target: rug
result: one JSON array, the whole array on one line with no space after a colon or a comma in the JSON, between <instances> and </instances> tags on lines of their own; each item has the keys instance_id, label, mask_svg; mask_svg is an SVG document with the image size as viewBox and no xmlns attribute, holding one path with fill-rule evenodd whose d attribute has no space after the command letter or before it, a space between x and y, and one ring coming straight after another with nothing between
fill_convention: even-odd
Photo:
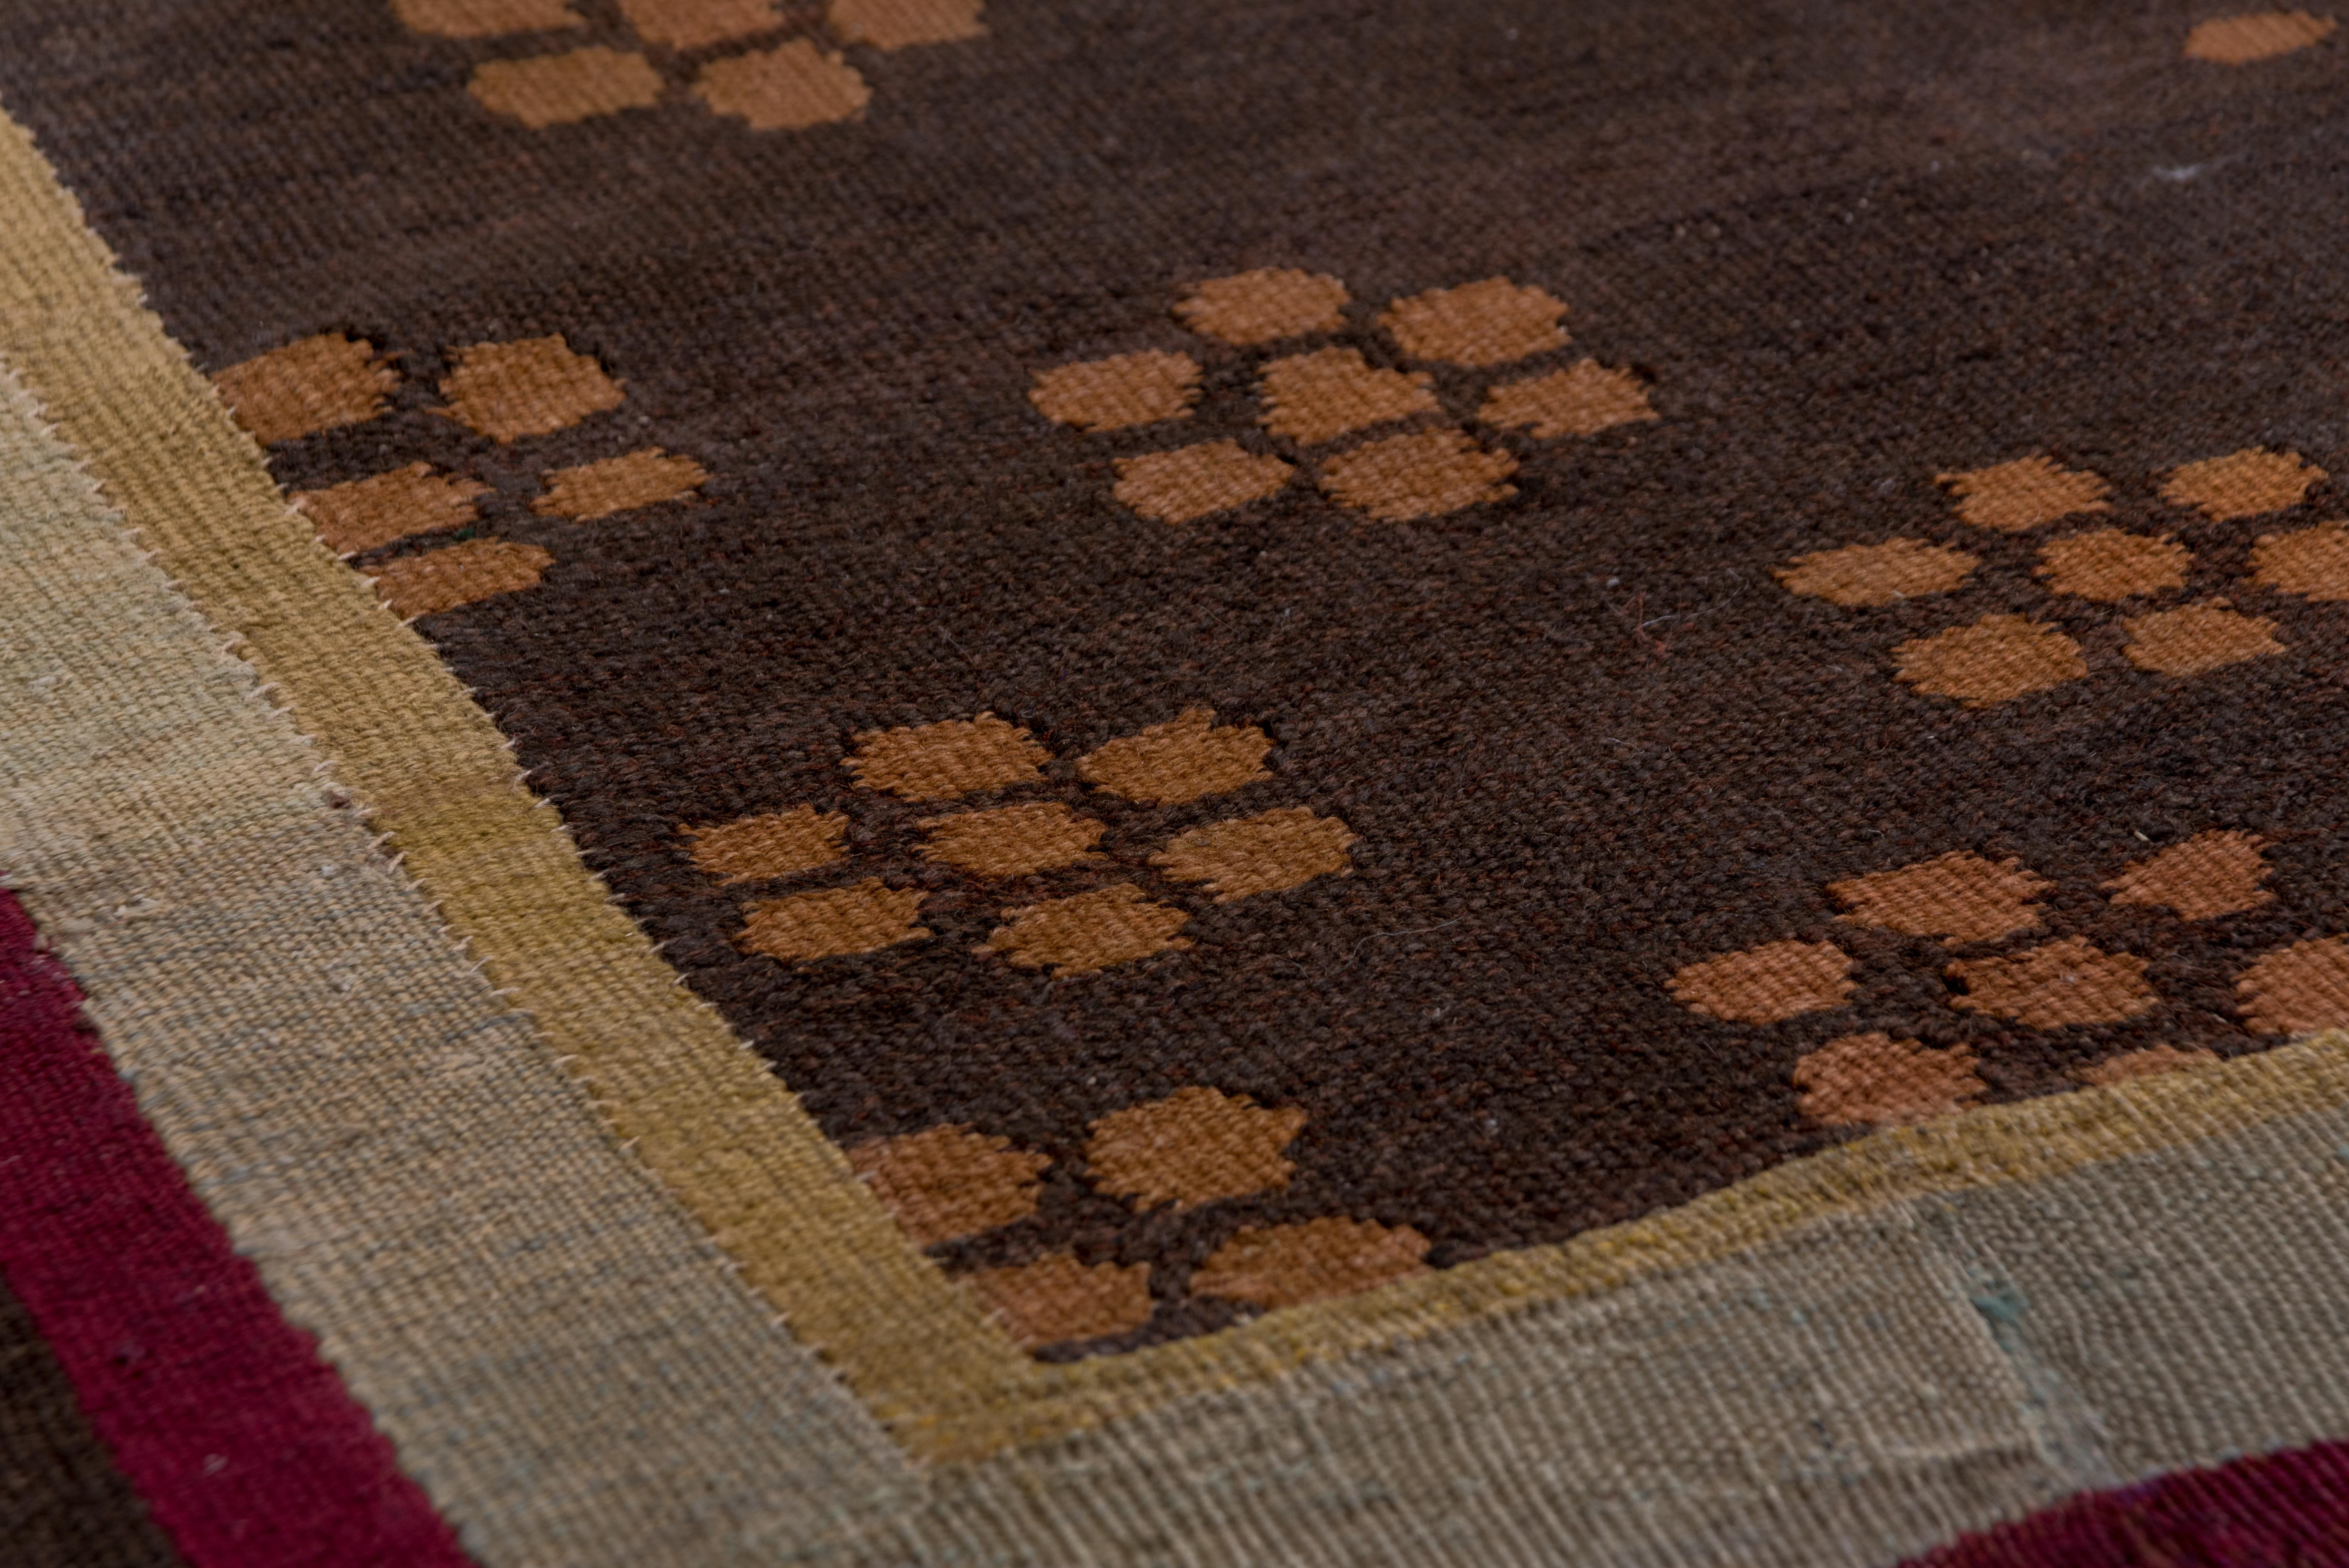
<instances>
[{"instance_id":1,"label":"rug","mask_svg":"<svg viewBox=\"0 0 2349 1568\"><path fill-rule=\"evenodd\" d=\"M2187 3L1982 5L1057 0L22 0L0 15L0 1536L55 1563L2305 1563L2349 1562L2349 287L2339 265L2344 37L2333 15Z\"/></svg>"}]
</instances>

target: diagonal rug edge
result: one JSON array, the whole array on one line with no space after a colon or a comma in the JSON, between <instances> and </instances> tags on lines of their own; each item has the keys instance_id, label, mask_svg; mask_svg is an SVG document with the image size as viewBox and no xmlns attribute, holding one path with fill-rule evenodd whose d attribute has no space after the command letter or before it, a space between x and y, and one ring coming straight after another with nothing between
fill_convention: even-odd
<instances>
[{"instance_id":1,"label":"diagonal rug edge","mask_svg":"<svg viewBox=\"0 0 2349 1568\"><path fill-rule=\"evenodd\" d=\"M423 642L396 621L295 521L252 446L120 273L23 130L11 121L0 141L0 204L19 220L1 300L5 356L171 579L269 682L449 924L583 1080L615 1128L806 1339L823 1347L877 1410L903 1422L926 1392L1019 1374L1009 1341L914 1250L775 1078L683 986L576 857L553 809L529 795L504 740Z\"/></svg>"},{"instance_id":2,"label":"diagonal rug edge","mask_svg":"<svg viewBox=\"0 0 2349 1568\"><path fill-rule=\"evenodd\" d=\"M88 1070L136 1097L131 1113L268 1293L273 1313L306 1334L471 1549L492 1562L698 1563L854 1526L919 1484L876 1420L740 1280L698 1225L613 1141L608 1126L324 779L317 753L132 540L0 358L0 473L10 547L0 561L12 621L0 689L0 853L10 885L78 985L105 1054ZM280 1493L263 1525L312 1553L329 1546L335 1520ZM215 1322L233 1305L226 1291L145 1279L131 1289ZM71 1254L16 1230L9 1272L33 1284ZM30 1221L47 1167L34 1146L8 1169L9 1201ZM181 1459L202 1430L171 1419L150 1377L142 1412ZM59 1305L101 1275L50 1278L50 1318L71 1309L87 1335L98 1309ZM39 1120L75 1114L68 1096L20 1107ZM96 1191L121 1195L130 1171L116 1159ZM150 1229L164 1209L133 1202Z\"/></svg>"}]
</instances>

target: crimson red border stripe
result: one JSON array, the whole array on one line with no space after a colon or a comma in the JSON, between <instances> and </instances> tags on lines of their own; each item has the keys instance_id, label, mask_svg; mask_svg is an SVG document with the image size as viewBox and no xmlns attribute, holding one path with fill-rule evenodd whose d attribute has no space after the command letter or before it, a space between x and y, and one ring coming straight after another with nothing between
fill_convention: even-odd
<instances>
[{"instance_id":1,"label":"crimson red border stripe","mask_svg":"<svg viewBox=\"0 0 2349 1568\"><path fill-rule=\"evenodd\" d=\"M167 1153L79 1012L80 993L63 966L36 946L35 928L18 901L0 889L0 1270L49 1343L98 1435L192 1568L308 1568L363 1564L458 1568L471 1561L305 1332L288 1323Z\"/></svg>"},{"instance_id":2,"label":"crimson red border stripe","mask_svg":"<svg viewBox=\"0 0 2349 1568\"><path fill-rule=\"evenodd\" d=\"M1970 1534L1909 1562L1904 1568L2343 1568L2349 1563L2349 1444L2327 1443L2233 1461L2215 1468L2171 1472L2129 1487L2084 1495L1984 1532Z\"/></svg>"}]
</instances>

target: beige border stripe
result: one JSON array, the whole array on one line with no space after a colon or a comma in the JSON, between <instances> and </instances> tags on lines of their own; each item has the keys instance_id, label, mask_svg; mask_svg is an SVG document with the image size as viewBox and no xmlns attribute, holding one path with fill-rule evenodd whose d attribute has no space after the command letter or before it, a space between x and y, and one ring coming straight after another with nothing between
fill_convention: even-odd
<instances>
[{"instance_id":1,"label":"beige border stripe","mask_svg":"<svg viewBox=\"0 0 2349 1568\"><path fill-rule=\"evenodd\" d=\"M1799 1161L1640 1221L1587 1233L1565 1243L1497 1254L1332 1303L1268 1315L1221 1334L1071 1365L1019 1407L943 1412L934 1450L968 1458L1146 1408L1175 1395L1224 1387L1532 1305L1607 1292L1638 1280L1731 1257L1826 1217L1859 1214L1911 1198L2043 1181L2086 1166L2251 1128L2278 1117L2349 1105L2349 1036L2337 1031L2251 1056L2116 1086L1982 1109L1925 1125L1878 1133Z\"/></svg>"},{"instance_id":2,"label":"beige border stripe","mask_svg":"<svg viewBox=\"0 0 2349 1568\"><path fill-rule=\"evenodd\" d=\"M1214 1392L937 1474L929 1504L864 1537L864 1563L1143 1563L1232 1564L1330 1568L1872 1568L2091 1489L2349 1434L2349 1108L2333 1107L2026 1181L1996 1182L1825 1218L1728 1257L1576 1300L1552 1301L1298 1370L1270 1384Z\"/></svg>"},{"instance_id":3,"label":"beige border stripe","mask_svg":"<svg viewBox=\"0 0 2349 1568\"><path fill-rule=\"evenodd\" d=\"M136 296L19 129L0 139L0 206L16 226L0 303L0 353L9 354L170 573L270 679L393 841L444 917L580 1073L614 1125L807 1341L823 1349L915 1454L963 1459L1535 1303L1585 1295L1754 1246L1826 1215L1856 1213L1919 1195L2033 1180L2349 1099L2349 1068L2339 1042L2292 1047L2178 1076L1971 1113L1926 1128L1864 1139L1636 1223L1442 1272L1347 1300L1276 1313L1218 1335L1056 1368L1032 1363L904 1239L778 1079L677 978L577 860L547 807L527 796L502 738L419 638L376 608L285 507L255 450Z\"/></svg>"},{"instance_id":4,"label":"beige border stripe","mask_svg":"<svg viewBox=\"0 0 2349 1568\"><path fill-rule=\"evenodd\" d=\"M319 756L141 552L0 366L0 864L81 985L107 1048L163 1143L291 1320L308 1329L472 1553L492 1565L690 1565L772 1555L824 1520L874 1519L914 1489L904 1457L867 1412L736 1278L701 1230L616 1146L595 1109L453 942L320 776Z\"/></svg>"}]
</instances>

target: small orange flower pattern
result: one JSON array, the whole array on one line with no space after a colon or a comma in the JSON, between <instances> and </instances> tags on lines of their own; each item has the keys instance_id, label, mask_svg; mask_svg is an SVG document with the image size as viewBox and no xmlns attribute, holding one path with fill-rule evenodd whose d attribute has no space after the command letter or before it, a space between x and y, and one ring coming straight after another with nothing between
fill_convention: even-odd
<instances>
[{"instance_id":1,"label":"small orange flower pattern","mask_svg":"<svg viewBox=\"0 0 2349 1568\"><path fill-rule=\"evenodd\" d=\"M2284 653L2291 645L2292 603L2349 598L2349 525L2304 515L2330 475L2296 451L2253 447L2184 463L2153 478L2152 495L2129 499L2130 511L2151 521L2117 522L2111 480L2038 453L1937 478L1951 498L1961 537L1946 543L1899 536L1798 554L1773 572L1788 593L1857 612L1981 588L1995 595L1995 609L1889 647L1892 678L1918 694L1981 711L2085 679L2141 678L2194 679ZM1985 565L1990 538L2001 534L2038 539L2034 562L2023 573ZM2179 533L2192 531L2209 552L2247 543L2247 562L2228 581L2214 581ZM2083 638L2107 625L2120 633L2118 658L2094 659Z\"/></svg>"},{"instance_id":2,"label":"small orange flower pattern","mask_svg":"<svg viewBox=\"0 0 2349 1568\"><path fill-rule=\"evenodd\" d=\"M1511 500L1521 458L1493 435L1508 431L1537 444L1658 419L1646 382L1630 369L1570 356L1567 303L1542 288L1499 276L1392 300L1362 329L1349 321L1350 289L1338 277L1290 268L1267 268L1206 280L1175 302L1174 315L1209 355L1241 349L1257 411L1247 429L1114 459L1113 500L1136 516L1172 525L1187 524L1278 495L1304 468L1329 500L1377 521L1409 522ZM1158 348L1052 366L1035 372L1029 401L1045 420L1087 433L1157 429L1195 418L1207 368L1196 353ZM1449 390L1460 370L1476 373L1465 393Z\"/></svg>"},{"instance_id":3,"label":"small orange flower pattern","mask_svg":"<svg viewBox=\"0 0 2349 1568\"><path fill-rule=\"evenodd\" d=\"M1213 710L1196 707L1071 760L1066 770L1091 789L1091 810L1019 795L1049 782L1043 768L1058 762L1029 732L992 714L858 734L842 765L857 789L936 809L918 821L916 861L982 882L1020 882L1038 896L1001 903L999 923L972 951L975 958L1066 979L1189 949L1191 913L1165 899L1170 889L1196 890L1218 904L1291 891L1322 876L1348 876L1355 836L1342 820L1299 807L1280 807L1222 820L1176 834L1143 854L1125 860L1101 848L1111 825L1096 811L1191 802L1270 779L1271 738L1255 726L1217 724ZM794 965L878 951L934 937L918 921L925 894L919 886L898 887L917 867L865 865L843 847L849 816L798 805L757 816L683 829L694 865L720 882L781 882L818 872L854 881L749 901L736 944L744 952Z\"/></svg>"},{"instance_id":4,"label":"small orange flower pattern","mask_svg":"<svg viewBox=\"0 0 2349 1568\"><path fill-rule=\"evenodd\" d=\"M797 11L774 0L618 0L616 23L585 14L568 0L390 0L395 15L411 31L440 39L521 46L521 51L478 61L467 85L473 101L499 119L542 130L683 100L756 131L798 130L860 117L873 98L873 88L843 47L880 52L983 38L983 0L828 0L812 36Z\"/></svg>"},{"instance_id":5,"label":"small orange flower pattern","mask_svg":"<svg viewBox=\"0 0 2349 1568\"><path fill-rule=\"evenodd\" d=\"M541 546L494 537L480 510L492 489L474 475L440 472L425 462L411 463L291 496L325 546L358 567L388 608L407 620L536 588L557 557ZM497 448L512 447L610 415L626 402L626 384L559 335L452 346L445 351L434 412ZM212 378L237 423L264 445L292 441L381 418L405 382L398 354L340 333L305 338L231 366ZM710 476L694 458L647 447L579 465L541 470L530 513L584 523L697 496Z\"/></svg>"},{"instance_id":6,"label":"small orange flower pattern","mask_svg":"<svg viewBox=\"0 0 2349 1568\"><path fill-rule=\"evenodd\" d=\"M2064 927L2085 905L2080 892L2008 860L1962 849L1827 884L1842 928L1912 938L1909 943L1781 939L1685 963L1665 983L1682 1007L1723 1024L1837 1033L1800 1055L1790 1074L1801 1114L1820 1126L1862 1128L1909 1123L1961 1110L1993 1092L1984 1077L1999 1048L1955 1020L1983 1020L2017 1046L2087 1027L2144 1022L2158 1027L2185 999L2166 994L2153 958ZM2142 909L2152 920L2203 925L2259 911L2275 901L2267 839L2237 829L2211 828L2119 865L2093 889L2109 907ZM2246 1051L2277 1037L2349 1026L2349 934L2315 935L2250 954L2232 972L2230 1030ZM2208 1044L2142 1041L2070 1068L2068 1087L2107 1085L2219 1059ZM1946 1010L1941 1025L1921 1024L1913 1010L1899 1026L1949 1035L1952 1043L1937 1048L1868 1019L1876 998L1901 990L1897 976L1868 975L1869 962L1907 967Z\"/></svg>"},{"instance_id":7,"label":"small orange flower pattern","mask_svg":"<svg viewBox=\"0 0 2349 1568\"><path fill-rule=\"evenodd\" d=\"M850 1164L916 1243L932 1247L1014 1338L1026 1348L1092 1349L1145 1327L1162 1303L1208 1297L1237 1310L1265 1310L1369 1288L1425 1271L1430 1239L1410 1226L1332 1217L1237 1229L1193 1270L1121 1262L1112 1252L1090 1261L1071 1250L1050 1250L1009 1264L957 1269L957 1246L994 1234L1005 1240L1041 1208L1046 1182L1056 1175L1143 1214L1175 1214L1280 1192L1297 1167L1289 1153L1309 1120L1303 1109L1262 1106L1247 1095L1195 1085L1094 1119L1078 1158L1064 1163L963 1125L944 1125L860 1144L846 1150Z\"/></svg>"}]
</instances>

